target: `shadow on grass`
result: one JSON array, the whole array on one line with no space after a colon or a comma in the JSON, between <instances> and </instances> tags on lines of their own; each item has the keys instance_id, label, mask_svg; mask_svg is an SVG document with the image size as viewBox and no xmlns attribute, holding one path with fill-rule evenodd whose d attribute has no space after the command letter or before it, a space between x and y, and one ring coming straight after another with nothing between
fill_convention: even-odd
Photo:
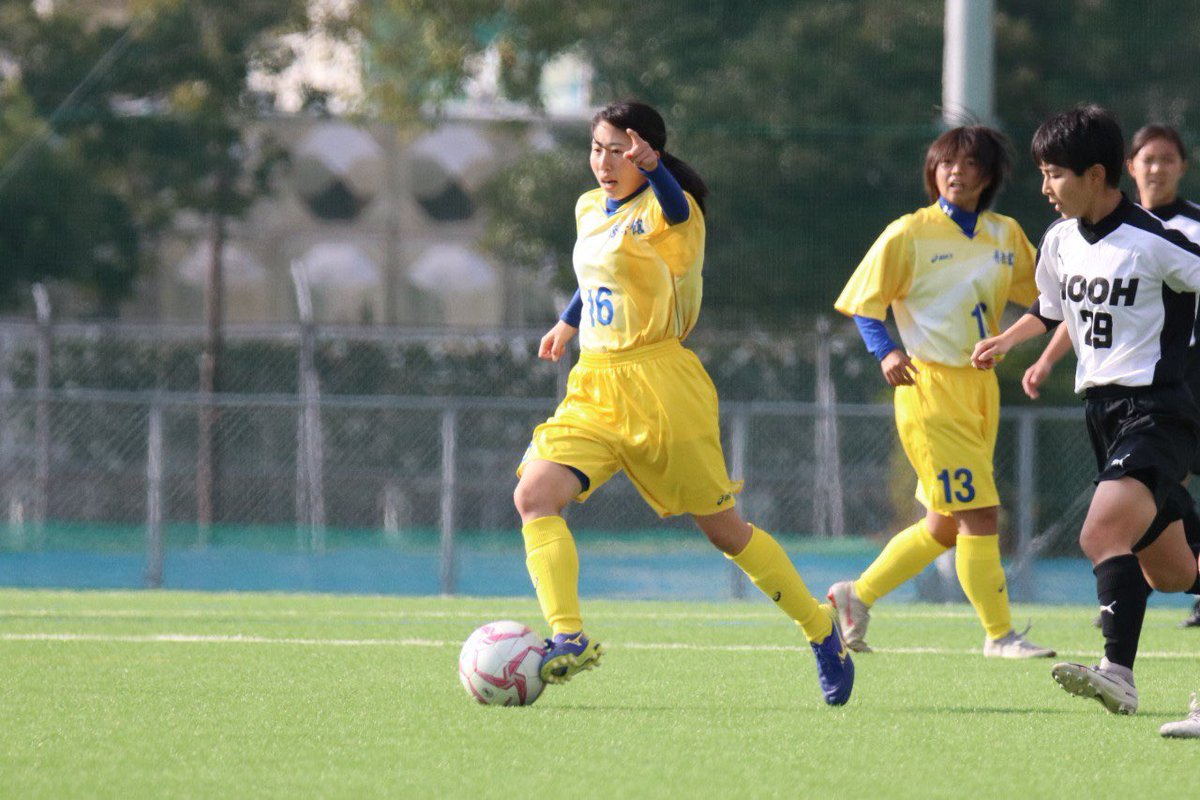
<instances>
[{"instance_id":1,"label":"shadow on grass","mask_svg":"<svg viewBox=\"0 0 1200 800\"><path fill-rule=\"evenodd\" d=\"M702 705L674 705L670 706L652 705L606 704L583 704L557 705L545 710L568 712L631 712L650 713L657 715L664 713L676 713L694 711L700 712L723 711L731 707L727 704L714 703ZM829 713L828 709L821 707L810 708L799 706L737 706L738 712L750 712L758 714L783 713Z\"/></svg>"}]
</instances>

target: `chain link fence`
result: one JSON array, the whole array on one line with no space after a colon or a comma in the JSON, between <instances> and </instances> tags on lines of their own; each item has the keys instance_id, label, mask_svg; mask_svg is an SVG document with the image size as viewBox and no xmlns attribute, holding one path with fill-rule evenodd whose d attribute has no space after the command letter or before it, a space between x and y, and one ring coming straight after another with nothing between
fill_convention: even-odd
<instances>
[{"instance_id":1,"label":"chain link fence","mask_svg":"<svg viewBox=\"0 0 1200 800\"><path fill-rule=\"evenodd\" d=\"M243 557L226 568L253 572L272 558L287 558L274 588L323 587L312 573L353 553L360 563L343 578L347 590L372 569L390 570L388 590L502 593L510 587L487 576L498 559L520 549L519 521L511 503L516 467L534 426L552 412L568 367L536 361L534 331L473 336L317 330L313 359L317 391L303 390L300 328L233 331L226 346L227 374L235 376L239 390L201 396L191 380L199 341L185 330L85 326L56 328L22 324L0 325L0 507L4 516L0 550L8 554L121 554L137 561L144 585L173 585L174 565L235 552ZM724 399L720 412L730 473L747 481L740 503L747 518L803 549L805 544L868 551L921 514L888 403L839 401L839 385L852 389L853 333L822 325L792 343L716 334L696 341L724 396L746 397L748 380L759 396L794 393L791 400ZM1005 408L996 455L997 478L1006 507L1002 524L1016 591L1042 555L1072 555L1095 470L1079 408ZM653 583L653 554L690 554L703 544L686 519L659 520L620 475L590 500L567 512L583 546L602 552L643 552L643 583ZM208 410L214 418L212 486L198 482L199 419ZM201 520L199 495L211 493L211 519ZM735 596L743 590L737 580L719 579ZM617 562L614 575L637 571ZM807 383L808 401L792 387ZM71 585L69 569L56 582Z\"/></svg>"}]
</instances>

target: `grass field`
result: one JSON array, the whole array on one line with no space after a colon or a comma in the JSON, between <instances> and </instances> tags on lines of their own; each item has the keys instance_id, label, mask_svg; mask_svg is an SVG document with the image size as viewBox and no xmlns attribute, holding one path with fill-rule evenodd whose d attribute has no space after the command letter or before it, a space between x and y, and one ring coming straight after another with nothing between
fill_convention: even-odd
<instances>
[{"instance_id":1,"label":"grass field","mask_svg":"<svg viewBox=\"0 0 1200 800\"><path fill-rule=\"evenodd\" d=\"M116 797L612 797L664 795L687 797L1050 797L1193 796L1200 787L1200 741L1163 740L1157 726L1185 715L1188 690L1200 689L1200 631L1175 629L1179 609L1149 612L1137 669L1142 708L1134 718L1109 715L1097 703L1065 695L1049 677L1050 662L1000 662L980 656L982 632L967 607L881 604L869 636L880 652L857 657L858 683L849 706L828 709L819 698L811 654L796 629L766 603L698 604L589 601L589 627L609 649L603 666L564 687L549 687L533 708L478 707L461 689L454 670L459 644L479 623L510 617L542 628L535 604L529 599L457 599L294 595L0 591L0 796L16 798ZM1101 644L1088 607L1025 606L1014 616L1036 622L1030 638L1060 648L1060 656L1093 662Z\"/></svg>"}]
</instances>

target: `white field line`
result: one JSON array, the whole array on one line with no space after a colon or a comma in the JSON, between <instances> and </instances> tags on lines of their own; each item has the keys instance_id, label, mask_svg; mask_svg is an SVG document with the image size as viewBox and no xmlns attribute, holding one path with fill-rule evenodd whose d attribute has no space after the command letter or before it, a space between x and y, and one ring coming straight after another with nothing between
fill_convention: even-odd
<instances>
[{"instance_id":1,"label":"white field line","mask_svg":"<svg viewBox=\"0 0 1200 800\"><path fill-rule=\"evenodd\" d=\"M517 619L538 613L536 607L521 609L468 609L383 611L306 610L294 609L264 610L204 609L63 609L43 608L21 609L0 609L0 618L107 619L290 619L298 620L341 619L391 620L452 619L477 620L512 618ZM763 611L696 612L671 610L606 613L603 609L591 612L590 617L603 620L634 620L773 621L781 618L777 611L764 607ZM907 610L902 607L887 608L878 617L892 619L976 619L972 610L936 609ZM1040 608L1036 613L1037 618L1071 619L1082 618L1080 607Z\"/></svg>"},{"instance_id":2,"label":"white field line","mask_svg":"<svg viewBox=\"0 0 1200 800\"><path fill-rule=\"evenodd\" d=\"M322 647L395 647L456 648L462 644L455 641L415 638L395 639L339 639L267 637L242 635L166 634L135 635L35 632L31 633L0 633L0 642L81 642L155 644L223 644L290 645ZM678 643L607 642L608 650L681 651L748 653L782 652L789 653L809 653L809 646L738 644L723 645ZM895 655L924 655L979 656L981 650L925 647L908 648L875 648L875 653ZM1137 653L1139 658L1160 659L1185 659L1200 656L1198 652L1146 651ZM1088 651L1060 652L1061 658L1074 656L1094 659L1096 653ZM869 655L860 658L871 659Z\"/></svg>"}]
</instances>

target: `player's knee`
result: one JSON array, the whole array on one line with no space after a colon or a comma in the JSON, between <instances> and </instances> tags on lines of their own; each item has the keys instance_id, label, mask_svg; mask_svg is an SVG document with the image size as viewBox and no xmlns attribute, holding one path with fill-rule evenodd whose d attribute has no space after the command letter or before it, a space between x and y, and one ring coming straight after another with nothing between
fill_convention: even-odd
<instances>
[{"instance_id":1,"label":"player's knee","mask_svg":"<svg viewBox=\"0 0 1200 800\"><path fill-rule=\"evenodd\" d=\"M954 546L958 532L958 526L953 516L945 516L938 514L927 514L925 523L931 537L945 548Z\"/></svg>"},{"instance_id":2,"label":"player's knee","mask_svg":"<svg viewBox=\"0 0 1200 800\"><path fill-rule=\"evenodd\" d=\"M543 481L533 480L521 480L514 491L513 497L514 505L523 522L560 513L564 504L557 504Z\"/></svg>"},{"instance_id":3,"label":"player's knee","mask_svg":"<svg viewBox=\"0 0 1200 800\"><path fill-rule=\"evenodd\" d=\"M993 506L988 508L974 509L969 516L969 524L971 532L976 535L989 535L997 533L999 520L998 507Z\"/></svg>"},{"instance_id":4,"label":"player's knee","mask_svg":"<svg viewBox=\"0 0 1200 800\"><path fill-rule=\"evenodd\" d=\"M728 519L721 519L694 517L695 522L711 543L719 550L728 555L736 555L742 552L748 543L752 534L750 525L739 517L732 517Z\"/></svg>"},{"instance_id":5,"label":"player's knee","mask_svg":"<svg viewBox=\"0 0 1200 800\"><path fill-rule=\"evenodd\" d=\"M1126 542L1122 543L1109 527L1101 524L1085 521L1080 533L1079 542L1082 552L1095 564L1121 553L1127 553L1130 543Z\"/></svg>"}]
</instances>

